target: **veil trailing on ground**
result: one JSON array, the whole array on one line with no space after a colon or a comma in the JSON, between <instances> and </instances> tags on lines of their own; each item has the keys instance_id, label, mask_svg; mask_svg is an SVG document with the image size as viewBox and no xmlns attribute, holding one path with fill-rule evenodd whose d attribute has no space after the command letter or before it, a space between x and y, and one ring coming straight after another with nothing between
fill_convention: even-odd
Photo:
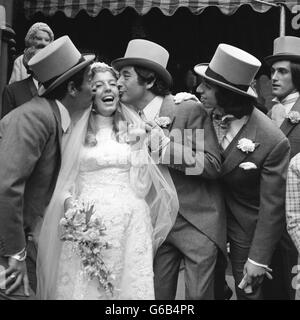
<instances>
[{"instance_id":1,"label":"veil trailing on ground","mask_svg":"<svg viewBox=\"0 0 300 320\"><path fill-rule=\"evenodd\" d=\"M52 198L46 211L38 239L37 274L37 295L38 299L54 299L57 283L57 278L62 242L59 237L59 222L63 215L64 209L64 201L70 188L75 182L79 168L79 159L80 151L85 139L90 113L90 108L83 115L74 126L62 153L62 162L60 171ZM155 253L157 249L165 239L174 224L179 207L177 193L167 168L157 166L148 154L146 143L143 146L147 160L145 173L149 174L152 184L147 195L145 200L149 206L153 228L153 252ZM126 121L136 126L142 126L142 121L135 111L121 104L119 110L123 115Z\"/></svg>"}]
</instances>

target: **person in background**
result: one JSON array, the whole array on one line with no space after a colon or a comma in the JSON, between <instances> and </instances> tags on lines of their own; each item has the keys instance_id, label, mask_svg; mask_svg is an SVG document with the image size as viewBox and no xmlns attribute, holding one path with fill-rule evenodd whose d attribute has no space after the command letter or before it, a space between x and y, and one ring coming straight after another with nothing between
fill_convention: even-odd
<instances>
[{"instance_id":1,"label":"person in background","mask_svg":"<svg viewBox=\"0 0 300 320\"><path fill-rule=\"evenodd\" d=\"M273 99L274 105L268 114L273 121L282 131L289 141L291 148L290 159L300 152L300 142L299 138L300 134L300 73L300 37L283 36L274 40L274 44L273 55L269 56L265 58L266 63L270 66L271 71L272 93L275 98ZM276 249L270 266L273 270L273 280L265 282L264 289L266 299L294 300L295 294L295 290L292 285L294 275L292 271L295 265L297 265L298 253L290 236L285 228L281 239Z\"/></svg>"},{"instance_id":2,"label":"person in background","mask_svg":"<svg viewBox=\"0 0 300 320\"><path fill-rule=\"evenodd\" d=\"M1 119L9 112L19 106L30 100L37 95L38 85L38 81L35 77L33 73L28 67L28 63L31 58L40 50L34 46L24 49L23 59L23 63L29 75L26 79L14 82L6 86L3 91L2 98L2 106Z\"/></svg>"},{"instance_id":3,"label":"person in background","mask_svg":"<svg viewBox=\"0 0 300 320\"><path fill-rule=\"evenodd\" d=\"M40 49L43 48L54 40L54 36L53 32L50 27L46 24L41 22L37 22L31 26L26 35L25 40L25 49L33 46ZM25 67L23 63L23 54L16 58L14 62L11 76L8 84L25 79L30 75Z\"/></svg>"}]
</instances>

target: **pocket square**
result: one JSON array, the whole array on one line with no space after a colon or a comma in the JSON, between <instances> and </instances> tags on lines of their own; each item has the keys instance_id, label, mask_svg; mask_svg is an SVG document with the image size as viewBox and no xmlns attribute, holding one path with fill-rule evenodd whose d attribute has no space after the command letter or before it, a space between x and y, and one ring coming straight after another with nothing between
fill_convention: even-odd
<instances>
[{"instance_id":1,"label":"pocket square","mask_svg":"<svg viewBox=\"0 0 300 320\"><path fill-rule=\"evenodd\" d=\"M257 167L254 163L250 162L243 162L245 163L241 163L239 166L240 168L246 170L257 169Z\"/></svg>"}]
</instances>

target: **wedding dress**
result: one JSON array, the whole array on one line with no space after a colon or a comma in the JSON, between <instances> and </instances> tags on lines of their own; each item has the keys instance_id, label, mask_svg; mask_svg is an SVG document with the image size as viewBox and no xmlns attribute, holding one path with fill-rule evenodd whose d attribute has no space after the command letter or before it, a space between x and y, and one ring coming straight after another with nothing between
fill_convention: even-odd
<instances>
[{"instance_id":1,"label":"wedding dress","mask_svg":"<svg viewBox=\"0 0 300 320\"><path fill-rule=\"evenodd\" d=\"M79 199L94 203L94 212L93 218L100 217L106 227L105 238L111 246L103 251L105 264L112 273L114 287L112 296L101 287L96 279L89 279L83 271L79 258L74 249L74 243L69 241L63 242L58 268L57 283L55 299L154 299L153 274L153 245L152 226L149 208L144 198L151 186L149 175L142 175L139 179L135 179L142 167L132 165L132 153L128 144L117 142L113 129L113 118L96 115L96 124L99 129L96 135L97 142L96 146L83 146L79 158L79 171L76 181L76 193Z\"/></svg>"}]
</instances>

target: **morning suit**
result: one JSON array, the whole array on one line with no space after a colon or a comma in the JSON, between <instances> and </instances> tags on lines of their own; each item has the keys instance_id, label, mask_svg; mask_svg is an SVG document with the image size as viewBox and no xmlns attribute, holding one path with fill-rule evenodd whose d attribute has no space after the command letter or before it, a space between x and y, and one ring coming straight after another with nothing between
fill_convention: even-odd
<instances>
[{"instance_id":1,"label":"morning suit","mask_svg":"<svg viewBox=\"0 0 300 320\"><path fill-rule=\"evenodd\" d=\"M285 227L283 234L278 246L275 250L271 265L274 277L272 281L266 281L264 288L266 299L294 300L295 295L295 291L292 286L292 282L295 275L292 271L294 266L298 264L298 252ZM290 159L300 152L300 123L292 123L287 117L281 124L280 128L289 141L291 148ZM300 113L300 99L299 97L290 111L296 111ZM269 114L271 116L272 109Z\"/></svg>"},{"instance_id":2,"label":"morning suit","mask_svg":"<svg viewBox=\"0 0 300 320\"><path fill-rule=\"evenodd\" d=\"M175 299L178 275L181 260L183 259L185 267L186 299L214 299L213 285L214 281L214 271L218 250L222 250L224 258L226 254L226 223L223 199L216 179L220 173L221 160L217 141L213 131L213 127L207 114L201 104L190 101L185 101L179 104L174 104L172 96L166 96L163 101L159 116L170 117L171 123L168 129L171 141L168 147L170 152L170 162L163 161L169 168L179 199L179 212L173 227L163 244L159 247L154 260L154 268L155 290L156 299ZM189 151L181 164L175 164L174 156L182 146L186 147L189 145L184 137L184 129L189 129L193 132L192 147L194 157L196 148L196 129L204 129L204 162L200 163L201 170L194 175L187 174L186 170L189 166ZM182 140L175 139L179 130L182 134Z\"/></svg>"},{"instance_id":3,"label":"morning suit","mask_svg":"<svg viewBox=\"0 0 300 320\"><path fill-rule=\"evenodd\" d=\"M248 120L223 152L224 159L221 178L227 211L227 229L230 246L230 256L238 299L263 299L261 288L247 295L237 287L243 277L243 268L248 258L257 263L264 265L269 265L275 248L279 241L283 232L285 224L285 188L290 148L288 140L266 115L254 108ZM255 143L255 150L246 152L241 150L237 147L239 142L243 137ZM242 165L246 163L250 164L250 169Z\"/></svg>"},{"instance_id":4,"label":"morning suit","mask_svg":"<svg viewBox=\"0 0 300 320\"><path fill-rule=\"evenodd\" d=\"M6 86L3 91L2 98L2 104L1 119L8 113L12 110L21 105L27 102L37 95L37 89L33 81L32 75L23 80L15 82Z\"/></svg>"},{"instance_id":5,"label":"morning suit","mask_svg":"<svg viewBox=\"0 0 300 320\"><path fill-rule=\"evenodd\" d=\"M25 104L15 109L0 121L0 217L0 256L12 255L22 250L31 239L37 223L40 221L51 198L55 185L61 162L61 142L62 130L59 110L55 102L40 97L36 97ZM30 283L34 288L33 278Z\"/></svg>"}]
</instances>

